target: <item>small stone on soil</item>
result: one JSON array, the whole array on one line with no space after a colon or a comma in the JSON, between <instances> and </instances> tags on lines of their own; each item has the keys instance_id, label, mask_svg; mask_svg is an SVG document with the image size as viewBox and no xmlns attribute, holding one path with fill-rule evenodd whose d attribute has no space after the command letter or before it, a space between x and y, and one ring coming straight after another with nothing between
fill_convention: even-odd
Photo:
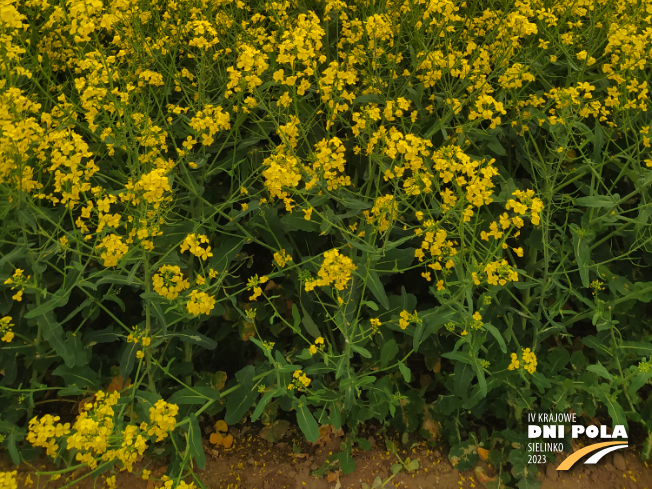
<instances>
[{"instance_id":1,"label":"small stone on soil","mask_svg":"<svg viewBox=\"0 0 652 489\"><path fill-rule=\"evenodd\" d=\"M627 468L624 456L620 453L616 453L613 459L614 465L618 470L622 471L626 471Z\"/></svg>"},{"instance_id":2,"label":"small stone on soil","mask_svg":"<svg viewBox=\"0 0 652 489\"><path fill-rule=\"evenodd\" d=\"M549 479L554 480L558 479L558 474L556 468L552 465L548 465L546 468L546 475Z\"/></svg>"}]
</instances>

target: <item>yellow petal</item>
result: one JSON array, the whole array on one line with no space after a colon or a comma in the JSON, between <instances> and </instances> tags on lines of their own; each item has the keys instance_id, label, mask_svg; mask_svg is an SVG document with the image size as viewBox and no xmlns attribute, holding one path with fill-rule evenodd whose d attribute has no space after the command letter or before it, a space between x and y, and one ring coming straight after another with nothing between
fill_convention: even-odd
<instances>
[{"instance_id":1,"label":"yellow petal","mask_svg":"<svg viewBox=\"0 0 652 489\"><path fill-rule=\"evenodd\" d=\"M477 452L481 460L486 461L488 458L489 454L489 450L485 449L481 447L477 447Z\"/></svg>"},{"instance_id":2,"label":"yellow petal","mask_svg":"<svg viewBox=\"0 0 652 489\"><path fill-rule=\"evenodd\" d=\"M224 420L220 420L216 422L215 427L216 431L221 432L227 432L228 430L228 426Z\"/></svg>"},{"instance_id":3,"label":"yellow petal","mask_svg":"<svg viewBox=\"0 0 652 489\"><path fill-rule=\"evenodd\" d=\"M228 435L222 439L222 443L221 443L224 448L231 448L232 445L234 440L232 435Z\"/></svg>"}]
</instances>

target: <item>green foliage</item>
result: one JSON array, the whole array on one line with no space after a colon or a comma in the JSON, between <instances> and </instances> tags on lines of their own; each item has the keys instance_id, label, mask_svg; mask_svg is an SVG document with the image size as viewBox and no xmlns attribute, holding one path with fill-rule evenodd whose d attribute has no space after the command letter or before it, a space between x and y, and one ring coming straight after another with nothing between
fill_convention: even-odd
<instances>
[{"instance_id":1,"label":"green foliage","mask_svg":"<svg viewBox=\"0 0 652 489\"><path fill-rule=\"evenodd\" d=\"M650 117L648 112L646 2L595 1L590 7L558 2L550 9L526 2L212 2L132 1L132 5L75 2L7 2L0 28L3 34L0 93L0 320L0 436L15 464L41 447L59 463L86 465L96 471L127 467L136 442L105 464L90 442L69 451L67 441L79 434L74 419L54 420L44 410L55 395L83 404L80 418L110 407L110 448L118 453L130 435L150 454L158 441L172 457L167 477L182 488L189 470L206 467L201 430L209 415L233 424L249 419L265 425L264 438L278 442L292 419L308 441L317 442L321 426L344 427L348 436L329 464L350 473L359 425L369 422L396 429L404 440L418 432L450 444L450 459L460 471L473 467L483 446L500 470L495 486L536 487L536 471L523 457L524 414L530 411L570 411L648 433L652 431L651 282L646 271L652 264ZM395 471L417 469L416 460L400 460ZM648 435L640 455L647 460L652 446ZM475 428L479 423L495 428L491 434ZM102 398L120 393L109 407Z\"/></svg>"}]
</instances>

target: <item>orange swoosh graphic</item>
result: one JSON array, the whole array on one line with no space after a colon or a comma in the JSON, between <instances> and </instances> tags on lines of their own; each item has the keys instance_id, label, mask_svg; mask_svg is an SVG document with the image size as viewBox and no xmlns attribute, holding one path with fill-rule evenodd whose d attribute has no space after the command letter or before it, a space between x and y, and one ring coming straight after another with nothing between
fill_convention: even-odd
<instances>
[{"instance_id":1,"label":"orange swoosh graphic","mask_svg":"<svg viewBox=\"0 0 652 489\"><path fill-rule=\"evenodd\" d=\"M556 470L567 470L571 468L579 459L588 454L601 448L614 445L621 444L625 444L628 442L616 441L611 442L604 442L590 445L575 452L561 463Z\"/></svg>"}]
</instances>

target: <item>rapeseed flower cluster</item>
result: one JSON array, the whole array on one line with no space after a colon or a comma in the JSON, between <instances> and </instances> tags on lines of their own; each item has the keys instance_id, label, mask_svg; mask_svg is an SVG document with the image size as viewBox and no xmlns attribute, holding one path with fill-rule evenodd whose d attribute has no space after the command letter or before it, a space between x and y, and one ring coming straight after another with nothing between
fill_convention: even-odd
<instances>
[{"instance_id":1,"label":"rapeseed flower cluster","mask_svg":"<svg viewBox=\"0 0 652 489\"><path fill-rule=\"evenodd\" d=\"M151 343L151 337L148 336L148 332L139 328L138 326L134 326L131 333L127 336L126 343L132 343L136 344L140 343L144 346L149 346Z\"/></svg>"},{"instance_id":2,"label":"rapeseed flower cluster","mask_svg":"<svg viewBox=\"0 0 652 489\"><path fill-rule=\"evenodd\" d=\"M288 390L303 390L309 387L311 383L311 379L307 377L307 375L301 370L295 370L293 373L293 377L292 381L288 386Z\"/></svg>"},{"instance_id":3,"label":"rapeseed flower cluster","mask_svg":"<svg viewBox=\"0 0 652 489\"><path fill-rule=\"evenodd\" d=\"M309 347L309 351L310 355L313 355L317 353L317 351L322 349L324 345L324 339L323 337L319 337L315 340L314 344Z\"/></svg>"},{"instance_id":4,"label":"rapeseed flower cluster","mask_svg":"<svg viewBox=\"0 0 652 489\"><path fill-rule=\"evenodd\" d=\"M383 124L377 130L373 132L366 147L366 153L370 155L377 151L391 159L393 164L383 174L384 181L399 180L404 177L402 186L407 195L417 195L421 193L430 193L434 184L434 177L429 168L428 160L433 156L429 148L433 147L432 142L412 134L404 134L393 126L388 129ZM393 119L394 115L403 114L401 107L408 107L399 99L398 108L392 112L386 108L383 114L385 118ZM373 119L380 116L380 112L376 113L373 109L369 109L368 114ZM394 107L393 103L388 102L389 109Z\"/></svg>"},{"instance_id":5,"label":"rapeseed flower cluster","mask_svg":"<svg viewBox=\"0 0 652 489\"><path fill-rule=\"evenodd\" d=\"M195 132L197 136L201 138L202 145L209 146L214 143L214 137L220 130L225 131L231 129L230 120L230 115L224 111L220 106L206 105L203 110L197 112L197 114L191 119L189 124ZM192 149L192 145L187 145L188 150Z\"/></svg>"},{"instance_id":6,"label":"rapeseed flower cluster","mask_svg":"<svg viewBox=\"0 0 652 489\"><path fill-rule=\"evenodd\" d=\"M156 443L167 437L169 432L173 430L176 423L176 419L179 409L177 405L168 403L161 399L156 402L153 407L149 408L150 419L151 423L146 433L150 436L156 436Z\"/></svg>"},{"instance_id":7,"label":"rapeseed flower cluster","mask_svg":"<svg viewBox=\"0 0 652 489\"><path fill-rule=\"evenodd\" d=\"M312 168L306 168L309 180L305 183L305 189L309 190L319 182L324 182L329 191L333 191L340 187L345 187L351 184L350 176L344 175L345 169L345 165L344 154L345 150L342 141L336 137L329 140L322 140L315 145L314 157L316 161L313 163Z\"/></svg>"},{"instance_id":8,"label":"rapeseed flower cluster","mask_svg":"<svg viewBox=\"0 0 652 489\"><path fill-rule=\"evenodd\" d=\"M165 174L165 169L157 168L151 172L142 176L132 187L129 183L124 186L129 190L133 189L133 193L142 193L142 198L150 204L153 204L153 208L157 210L164 198L165 193L171 191L169 183L169 179ZM140 199L134 196L131 200L133 205L138 205Z\"/></svg>"},{"instance_id":9,"label":"rapeseed flower cluster","mask_svg":"<svg viewBox=\"0 0 652 489\"><path fill-rule=\"evenodd\" d=\"M513 353L510 355L511 361L511 362L509 366L508 365L508 370L517 370L520 366L520 361L519 361L517 353Z\"/></svg>"},{"instance_id":10,"label":"rapeseed flower cluster","mask_svg":"<svg viewBox=\"0 0 652 489\"><path fill-rule=\"evenodd\" d=\"M189 284L188 279L184 279L180 267L171 265L163 265L152 278L154 291L169 300L174 300L180 293L189 288Z\"/></svg>"},{"instance_id":11,"label":"rapeseed flower cluster","mask_svg":"<svg viewBox=\"0 0 652 489\"><path fill-rule=\"evenodd\" d=\"M4 285L11 285L11 290L19 289L12 297L12 299L19 302L22 301L22 297L28 281L31 277L31 275L25 276L23 269L17 268L14 272L12 277L5 280Z\"/></svg>"},{"instance_id":12,"label":"rapeseed flower cluster","mask_svg":"<svg viewBox=\"0 0 652 489\"><path fill-rule=\"evenodd\" d=\"M418 316L416 309L413 314L408 313L405 309L398 315L400 316L399 323L399 327L404 330L411 324L421 324L422 320Z\"/></svg>"},{"instance_id":13,"label":"rapeseed flower cluster","mask_svg":"<svg viewBox=\"0 0 652 489\"><path fill-rule=\"evenodd\" d=\"M0 487L4 489L18 489L17 474L17 470L12 471L0 471Z\"/></svg>"},{"instance_id":14,"label":"rapeseed flower cluster","mask_svg":"<svg viewBox=\"0 0 652 489\"><path fill-rule=\"evenodd\" d=\"M534 191L530 189L523 191L518 190L513 193L519 200L509 199L506 205L506 209L513 209L515 213L521 216L525 215L530 211L531 220L532 224L537 225L540 223L540 213L543 209L543 202L538 198L534 197ZM521 221L516 221L517 218L513 218L514 224L518 227L522 227Z\"/></svg>"},{"instance_id":15,"label":"rapeseed flower cluster","mask_svg":"<svg viewBox=\"0 0 652 489\"><path fill-rule=\"evenodd\" d=\"M259 285L264 284L268 281L268 277L264 276L259 278L257 274L248 279L247 286L248 290L253 290L253 294L249 298L250 301L256 301L258 297L262 294L262 289Z\"/></svg>"},{"instance_id":16,"label":"rapeseed flower cluster","mask_svg":"<svg viewBox=\"0 0 652 489\"><path fill-rule=\"evenodd\" d=\"M421 247L415 250L415 256L421 263L426 255L423 250L427 250L432 258L436 258L440 262L442 258L455 256L457 252L454 241L447 240L448 235L447 231L439 226L440 225L432 220L429 220L424 223L426 230L420 228L415 231L416 236L424 235L421 243Z\"/></svg>"},{"instance_id":17,"label":"rapeseed flower cluster","mask_svg":"<svg viewBox=\"0 0 652 489\"><path fill-rule=\"evenodd\" d=\"M470 325L471 329L479 329L483 326L482 315L477 310L472 316L472 321Z\"/></svg>"},{"instance_id":18,"label":"rapeseed flower cluster","mask_svg":"<svg viewBox=\"0 0 652 489\"><path fill-rule=\"evenodd\" d=\"M280 251L273 254L273 258L276 263L280 268L284 268L289 261L292 261L292 257L286 253L285 249L281 249Z\"/></svg>"},{"instance_id":19,"label":"rapeseed flower cluster","mask_svg":"<svg viewBox=\"0 0 652 489\"><path fill-rule=\"evenodd\" d=\"M196 290L192 290L186 305L188 312L194 316L197 316L201 314L209 315L215 306L215 298L207 293L205 292L200 292Z\"/></svg>"},{"instance_id":20,"label":"rapeseed flower cluster","mask_svg":"<svg viewBox=\"0 0 652 489\"><path fill-rule=\"evenodd\" d=\"M265 184L271 197L285 200L289 200L289 193L284 189L297 187L302 179L300 171L299 160L294 156L279 150L279 153L269 156L262 164L266 167L262 174L265 180Z\"/></svg>"},{"instance_id":21,"label":"rapeseed flower cluster","mask_svg":"<svg viewBox=\"0 0 652 489\"><path fill-rule=\"evenodd\" d=\"M531 374L533 374L536 372L537 360L536 355L529 348L525 348L527 349L522 349L522 353L519 360L519 356L516 352L511 354L511 362L509 366L508 365L508 370L517 370L522 367Z\"/></svg>"},{"instance_id":22,"label":"rapeseed flower cluster","mask_svg":"<svg viewBox=\"0 0 652 489\"><path fill-rule=\"evenodd\" d=\"M389 228L391 223L397 218L398 208L398 203L394 200L394 196L390 195L385 195L377 198L371 211L364 211L363 214L369 224L374 224L380 233L384 232Z\"/></svg>"},{"instance_id":23,"label":"rapeseed flower cluster","mask_svg":"<svg viewBox=\"0 0 652 489\"><path fill-rule=\"evenodd\" d=\"M491 262L484 267L484 271L487 275L487 282L492 285L499 285L504 286L509 281L514 282L518 281L518 273L508 264L507 260L503 259L504 260Z\"/></svg>"},{"instance_id":24,"label":"rapeseed flower cluster","mask_svg":"<svg viewBox=\"0 0 652 489\"><path fill-rule=\"evenodd\" d=\"M200 258L204 261L208 258L213 256L210 246L202 247L202 244L210 243L206 235L192 233L186 236L186 237L180 247L181 254L187 251Z\"/></svg>"},{"instance_id":25,"label":"rapeseed flower cluster","mask_svg":"<svg viewBox=\"0 0 652 489\"><path fill-rule=\"evenodd\" d=\"M11 321L12 321L12 316L5 316L0 319L0 333L1 336L0 340L8 343L12 341L14 337L14 333L12 329L14 325Z\"/></svg>"},{"instance_id":26,"label":"rapeseed flower cluster","mask_svg":"<svg viewBox=\"0 0 652 489\"><path fill-rule=\"evenodd\" d=\"M58 452L59 446L56 442L55 438L60 438L70 433L70 423L58 423L60 417L47 414L40 418L33 418L29 424L29 432L26 439L34 446L46 448L48 456L55 458Z\"/></svg>"},{"instance_id":27,"label":"rapeseed flower cluster","mask_svg":"<svg viewBox=\"0 0 652 489\"><path fill-rule=\"evenodd\" d=\"M521 88L524 83L535 81L535 77L526 70L525 66L520 63L514 63L512 66L506 69L504 74L499 77L498 82L502 87L506 89Z\"/></svg>"},{"instance_id":28,"label":"rapeseed flower cluster","mask_svg":"<svg viewBox=\"0 0 652 489\"><path fill-rule=\"evenodd\" d=\"M36 417L30 420L27 440L34 446L46 448L48 456L55 458L59 455L59 444L64 438L66 448L77 452L75 456L76 460L95 470L100 460L105 462L117 459L122 465L121 469L131 472L135 461L147 449L150 438L156 436L156 443L166 438L175 425L179 406L160 400L149 410L150 418L149 424L144 421L138 425L127 424L121 431L117 428L114 409L120 398L119 392L107 393L100 391L95 394L93 402L87 402L73 425L59 423L60 417L47 415L40 418Z\"/></svg>"},{"instance_id":29,"label":"rapeseed flower cluster","mask_svg":"<svg viewBox=\"0 0 652 489\"><path fill-rule=\"evenodd\" d=\"M596 279L590 283L590 287L592 290L592 295L595 296L597 295L599 291L601 291L605 290L604 285L604 283L599 280Z\"/></svg>"},{"instance_id":30,"label":"rapeseed flower cluster","mask_svg":"<svg viewBox=\"0 0 652 489\"><path fill-rule=\"evenodd\" d=\"M534 374L536 370L537 363L537 359L534 353L529 348L523 349L522 359L524 363L524 367L529 373Z\"/></svg>"},{"instance_id":31,"label":"rapeseed flower cluster","mask_svg":"<svg viewBox=\"0 0 652 489\"><path fill-rule=\"evenodd\" d=\"M45 171L54 177L50 193L38 193L36 197L48 200L53 204L62 204L68 209L73 209L85 199L84 194L92 189L91 179L100 169L91 158L93 154L88 145L79 134L69 128L62 130L48 132L44 137L45 141L41 144L35 155L44 167ZM33 189L42 189L41 185L32 184Z\"/></svg>"},{"instance_id":32,"label":"rapeseed flower cluster","mask_svg":"<svg viewBox=\"0 0 652 489\"><path fill-rule=\"evenodd\" d=\"M160 478L163 483L162 487L166 489L172 489L173 487L176 489L195 489L197 487L193 481L189 484L182 480L180 481L178 485L174 486L174 480L165 475Z\"/></svg>"},{"instance_id":33,"label":"rapeseed flower cluster","mask_svg":"<svg viewBox=\"0 0 652 489\"><path fill-rule=\"evenodd\" d=\"M104 261L104 267L115 267L120 259L129 251L129 247L123 242L121 236L115 234L111 234L104 237L100 243L95 248L102 250L101 257Z\"/></svg>"},{"instance_id":34,"label":"rapeseed flower cluster","mask_svg":"<svg viewBox=\"0 0 652 489\"><path fill-rule=\"evenodd\" d=\"M351 278L351 273L357 269L350 258L340 254L339 250L334 249L324 253L324 260L318 273L319 279L309 280L305 282L305 290L308 292L313 290L317 286L323 287L333 285L338 291L342 291L348 287L347 285Z\"/></svg>"}]
</instances>

